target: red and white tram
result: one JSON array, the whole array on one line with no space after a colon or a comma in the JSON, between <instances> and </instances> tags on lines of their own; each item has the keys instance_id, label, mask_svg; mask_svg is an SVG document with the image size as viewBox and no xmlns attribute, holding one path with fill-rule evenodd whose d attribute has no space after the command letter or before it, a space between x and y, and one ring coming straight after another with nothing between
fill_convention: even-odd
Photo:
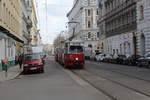
<instances>
[{"instance_id":1,"label":"red and white tram","mask_svg":"<svg viewBox=\"0 0 150 100\"><path fill-rule=\"evenodd\" d=\"M62 64L66 67L70 68L73 67L78 67L83 68L85 64L84 49L84 43L80 41L68 41L70 42L61 43L61 46L58 47L55 52L55 57L56 61L57 61Z\"/></svg>"}]
</instances>

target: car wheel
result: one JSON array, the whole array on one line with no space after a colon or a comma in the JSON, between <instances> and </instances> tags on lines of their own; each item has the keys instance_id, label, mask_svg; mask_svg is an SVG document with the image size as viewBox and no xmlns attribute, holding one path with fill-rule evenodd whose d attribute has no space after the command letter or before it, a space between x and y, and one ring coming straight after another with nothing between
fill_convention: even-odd
<instances>
[{"instance_id":1,"label":"car wheel","mask_svg":"<svg viewBox=\"0 0 150 100\"><path fill-rule=\"evenodd\" d=\"M29 73L27 71L23 71L24 76L25 75Z\"/></svg>"},{"instance_id":2,"label":"car wheel","mask_svg":"<svg viewBox=\"0 0 150 100\"><path fill-rule=\"evenodd\" d=\"M67 68L69 67L65 64L64 63L64 68L68 69Z\"/></svg>"},{"instance_id":3,"label":"car wheel","mask_svg":"<svg viewBox=\"0 0 150 100\"><path fill-rule=\"evenodd\" d=\"M42 68L41 73L44 73L44 69L43 70Z\"/></svg>"},{"instance_id":4,"label":"car wheel","mask_svg":"<svg viewBox=\"0 0 150 100\"><path fill-rule=\"evenodd\" d=\"M148 63L147 68L150 68L150 63Z\"/></svg>"}]
</instances>

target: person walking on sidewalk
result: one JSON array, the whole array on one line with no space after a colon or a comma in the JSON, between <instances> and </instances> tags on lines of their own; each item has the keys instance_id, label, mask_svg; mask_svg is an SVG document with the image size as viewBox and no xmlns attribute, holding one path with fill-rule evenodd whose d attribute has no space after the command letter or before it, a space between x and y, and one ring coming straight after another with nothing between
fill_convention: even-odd
<instances>
[{"instance_id":1,"label":"person walking on sidewalk","mask_svg":"<svg viewBox=\"0 0 150 100\"><path fill-rule=\"evenodd\" d=\"M18 59L18 62L21 70L22 67L23 61L23 54L21 54Z\"/></svg>"}]
</instances>

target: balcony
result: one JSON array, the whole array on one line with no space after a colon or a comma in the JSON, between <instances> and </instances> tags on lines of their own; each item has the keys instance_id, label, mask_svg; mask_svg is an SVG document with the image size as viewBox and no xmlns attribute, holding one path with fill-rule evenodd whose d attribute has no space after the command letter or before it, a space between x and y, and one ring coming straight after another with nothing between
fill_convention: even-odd
<instances>
[{"instance_id":1,"label":"balcony","mask_svg":"<svg viewBox=\"0 0 150 100\"><path fill-rule=\"evenodd\" d=\"M32 28L32 22L29 18L27 21L27 27L28 29Z\"/></svg>"}]
</instances>

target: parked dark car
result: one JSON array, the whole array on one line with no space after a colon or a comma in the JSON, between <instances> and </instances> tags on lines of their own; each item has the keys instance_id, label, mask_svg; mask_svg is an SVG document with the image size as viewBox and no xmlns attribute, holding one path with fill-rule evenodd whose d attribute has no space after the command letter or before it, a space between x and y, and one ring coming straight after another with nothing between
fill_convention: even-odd
<instances>
[{"instance_id":1,"label":"parked dark car","mask_svg":"<svg viewBox=\"0 0 150 100\"><path fill-rule=\"evenodd\" d=\"M128 57L126 63L127 65L131 65L134 66L138 64L138 59L142 57L139 55L132 55Z\"/></svg>"},{"instance_id":2,"label":"parked dark car","mask_svg":"<svg viewBox=\"0 0 150 100\"><path fill-rule=\"evenodd\" d=\"M119 55L115 54L111 56L113 57L110 59L110 63L117 63L117 58L118 60Z\"/></svg>"},{"instance_id":3,"label":"parked dark car","mask_svg":"<svg viewBox=\"0 0 150 100\"><path fill-rule=\"evenodd\" d=\"M116 59L116 63L119 64L124 64L122 63L126 60L126 56L124 55L118 55L118 57Z\"/></svg>"},{"instance_id":4,"label":"parked dark car","mask_svg":"<svg viewBox=\"0 0 150 100\"><path fill-rule=\"evenodd\" d=\"M145 55L145 56L138 59L138 66L140 67L144 67L142 66L149 68L150 68L150 52Z\"/></svg>"}]
</instances>

